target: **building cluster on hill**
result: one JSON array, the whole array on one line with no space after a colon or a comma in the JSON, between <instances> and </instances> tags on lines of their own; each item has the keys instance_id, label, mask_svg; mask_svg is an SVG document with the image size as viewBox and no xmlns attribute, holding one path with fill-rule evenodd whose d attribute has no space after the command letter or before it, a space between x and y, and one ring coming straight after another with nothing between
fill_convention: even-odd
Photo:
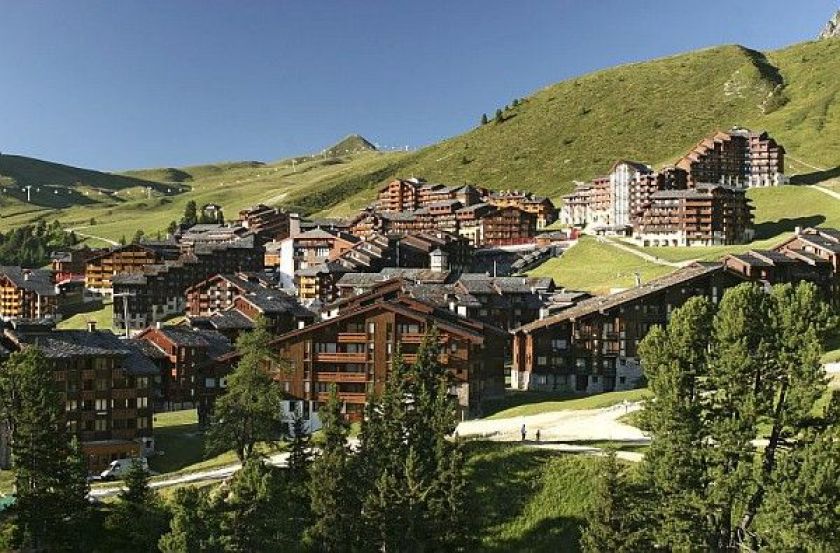
<instances>
[{"instance_id":1,"label":"building cluster on hill","mask_svg":"<svg viewBox=\"0 0 840 553\"><path fill-rule=\"evenodd\" d=\"M419 179L395 179L379 190L377 201L351 220L351 231L361 238L372 233L400 233L439 230L462 236L475 246L503 246L532 243L537 233L555 221L558 213L550 199L519 191L508 191L494 192L470 185L457 186L429 183Z\"/></svg>"},{"instance_id":2,"label":"building cluster on hill","mask_svg":"<svg viewBox=\"0 0 840 553\"><path fill-rule=\"evenodd\" d=\"M784 184L784 148L767 134L736 128L728 132L718 132L700 142L673 166L656 171L647 165L631 161L617 161L608 175L577 186L574 192L564 197L564 204L559 216L561 222L570 226L585 227L592 233L631 236L643 246L703 246L745 243L752 239L752 209L745 193L748 188Z\"/></svg>"}]
</instances>

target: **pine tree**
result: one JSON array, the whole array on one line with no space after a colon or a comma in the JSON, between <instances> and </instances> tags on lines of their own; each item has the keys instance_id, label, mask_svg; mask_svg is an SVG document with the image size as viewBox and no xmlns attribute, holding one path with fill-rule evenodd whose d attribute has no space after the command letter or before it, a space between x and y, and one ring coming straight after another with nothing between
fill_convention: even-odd
<instances>
[{"instance_id":1,"label":"pine tree","mask_svg":"<svg viewBox=\"0 0 840 553\"><path fill-rule=\"evenodd\" d=\"M214 553L221 553L225 551L220 538L221 519L219 515L221 508L220 502L211 498L207 490L191 487L178 488L171 503L173 512L169 532L162 536L157 544L162 553L191 553L195 552Z\"/></svg>"},{"instance_id":2,"label":"pine tree","mask_svg":"<svg viewBox=\"0 0 840 553\"><path fill-rule=\"evenodd\" d=\"M178 226L177 222L173 220L174 221L171 221L167 227L167 232L170 236L175 234L178 230Z\"/></svg>"},{"instance_id":3,"label":"pine tree","mask_svg":"<svg viewBox=\"0 0 840 553\"><path fill-rule=\"evenodd\" d=\"M131 242L133 244L139 244L142 240L144 236L145 232L141 229L138 229L133 236Z\"/></svg>"},{"instance_id":4,"label":"pine tree","mask_svg":"<svg viewBox=\"0 0 840 553\"><path fill-rule=\"evenodd\" d=\"M106 531L104 538L111 550L138 553L158 551L158 542L168 529L169 523L169 515L164 505L149 485L147 472L139 461L134 461L124 479L125 489L119 493L119 501L112 509L106 519L104 527Z\"/></svg>"},{"instance_id":5,"label":"pine tree","mask_svg":"<svg viewBox=\"0 0 840 553\"><path fill-rule=\"evenodd\" d=\"M600 463L600 475L593 500L585 518L587 525L581 536L581 548L584 553L632 553L652 550L651 544L647 542L633 510L628 508L632 498L627 490L628 484L614 452L610 450Z\"/></svg>"},{"instance_id":6,"label":"pine tree","mask_svg":"<svg viewBox=\"0 0 840 553\"><path fill-rule=\"evenodd\" d=\"M763 287L748 283L728 290L715 311L706 300L694 299L672 313L668 328L653 328L640 345L640 356L656 399L645 407L645 418L655 437L638 471L642 482L630 505L634 515L644 518L657 548L693 551L723 551L758 548L773 540L789 540L812 531L803 525L784 535L755 523L765 509L783 521L794 510L783 498L795 488L800 497L809 497L816 507L836 501L833 489L807 489L796 468L806 466L809 458L826 456L824 437L832 431L835 410L832 406L821 420L815 420L814 409L827 388L819 364L821 344L836 321L812 284L775 286L769 294ZM766 439L768 445L759 451L753 443L756 438ZM807 475L812 480L826 475Z\"/></svg>"},{"instance_id":7,"label":"pine tree","mask_svg":"<svg viewBox=\"0 0 840 553\"><path fill-rule=\"evenodd\" d=\"M124 246L127 244L127 239L125 235L124 234L120 237L119 241L119 245Z\"/></svg>"},{"instance_id":8,"label":"pine tree","mask_svg":"<svg viewBox=\"0 0 840 553\"><path fill-rule=\"evenodd\" d=\"M497 109L495 113L495 115L494 119L496 123L501 123L504 121L504 117L503 110L501 109Z\"/></svg>"},{"instance_id":9,"label":"pine tree","mask_svg":"<svg viewBox=\"0 0 840 553\"><path fill-rule=\"evenodd\" d=\"M487 124L489 121L486 113L483 113L480 120L480 123L482 126Z\"/></svg>"},{"instance_id":10,"label":"pine tree","mask_svg":"<svg viewBox=\"0 0 840 553\"><path fill-rule=\"evenodd\" d=\"M55 385L51 365L37 348L31 347L11 355L0 374L0 399L3 418L8 421L16 492L14 542L22 549L60 551L76 549L84 539L82 529L88 522L90 511L87 500L88 486L86 479L87 471L77 442L71 442L64 421L63 404Z\"/></svg>"},{"instance_id":11,"label":"pine tree","mask_svg":"<svg viewBox=\"0 0 840 553\"><path fill-rule=\"evenodd\" d=\"M192 226L198 223L197 203L193 200L189 200L185 206L184 212L183 216L181 220L181 224L188 227Z\"/></svg>"},{"instance_id":12,"label":"pine tree","mask_svg":"<svg viewBox=\"0 0 840 553\"><path fill-rule=\"evenodd\" d=\"M269 442L276 441L282 434L280 414L281 408L282 392L278 383L267 370L267 365L277 366L280 362L269 346L272 336L264 319L259 316L252 331L242 334L237 341L236 348L241 357L233 372L229 377L226 392L216 400L211 424L207 436L207 451L212 454L228 451L232 445L240 461L244 461L254 454L254 447L259 441Z\"/></svg>"},{"instance_id":13,"label":"pine tree","mask_svg":"<svg viewBox=\"0 0 840 553\"><path fill-rule=\"evenodd\" d=\"M348 427L341 412L341 405L337 389L333 384L327 401L318 412L323 425L323 441L320 454L312 464L310 493L313 524L307 529L306 540L317 550L327 552L346 551L356 538L356 521L359 514L353 509L356 483L354 476L347 443Z\"/></svg>"}]
</instances>

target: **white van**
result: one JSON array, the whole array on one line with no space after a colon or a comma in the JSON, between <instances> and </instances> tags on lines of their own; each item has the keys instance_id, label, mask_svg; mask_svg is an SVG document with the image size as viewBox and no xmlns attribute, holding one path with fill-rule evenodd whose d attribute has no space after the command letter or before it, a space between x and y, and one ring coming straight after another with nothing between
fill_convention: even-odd
<instances>
[{"instance_id":1,"label":"white van","mask_svg":"<svg viewBox=\"0 0 840 553\"><path fill-rule=\"evenodd\" d=\"M121 478L128 472L134 462L139 461L145 472L149 471L147 459L143 457L137 458L125 458L112 461L107 468L100 473L100 480L111 480Z\"/></svg>"}]
</instances>

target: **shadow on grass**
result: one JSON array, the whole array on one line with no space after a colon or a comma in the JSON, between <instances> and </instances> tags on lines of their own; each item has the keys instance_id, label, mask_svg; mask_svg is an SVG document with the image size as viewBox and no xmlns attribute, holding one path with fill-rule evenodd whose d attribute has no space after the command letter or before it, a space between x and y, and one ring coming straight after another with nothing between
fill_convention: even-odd
<instances>
[{"instance_id":1,"label":"shadow on grass","mask_svg":"<svg viewBox=\"0 0 840 553\"><path fill-rule=\"evenodd\" d=\"M197 423L184 424L155 428L155 447L159 454L149 459L150 468L154 471L160 473L174 472L205 460L205 446L204 433Z\"/></svg>"},{"instance_id":2,"label":"shadow on grass","mask_svg":"<svg viewBox=\"0 0 840 553\"><path fill-rule=\"evenodd\" d=\"M792 176L790 179L790 184L801 185L811 185L820 183L832 179L840 177L840 166L839 166L832 169L797 175Z\"/></svg>"},{"instance_id":3,"label":"shadow on grass","mask_svg":"<svg viewBox=\"0 0 840 553\"><path fill-rule=\"evenodd\" d=\"M826 221L826 217L821 215L812 215L814 216L799 217L790 219L786 218L775 221L771 221L759 223L754 226L755 230L755 238L760 240L774 237L786 232L793 232L798 227L802 228L819 226Z\"/></svg>"},{"instance_id":4,"label":"shadow on grass","mask_svg":"<svg viewBox=\"0 0 840 553\"><path fill-rule=\"evenodd\" d=\"M544 513L534 512L532 503L544 488L547 463L557 454L547 451L521 448L515 445L472 442L464 445L468 460L467 467L468 489L472 526L470 534L477 540L468 550L492 552L523 551L536 552L577 551L583 520L575 517L548 516L532 524L528 519Z\"/></svg>"}]
</instances>

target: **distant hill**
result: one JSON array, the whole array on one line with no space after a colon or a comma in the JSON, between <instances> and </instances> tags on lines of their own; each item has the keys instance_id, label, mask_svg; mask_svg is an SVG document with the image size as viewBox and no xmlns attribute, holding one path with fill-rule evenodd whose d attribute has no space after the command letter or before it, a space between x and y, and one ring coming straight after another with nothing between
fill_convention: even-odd
<instances>
[{"instance_id":1,"label":"distant hill","mask_svg":"<svg viewBox=\"0 0 840 553\"><path fill-rule=\"evenodd\" d=\"M495 106L476 106L475 129L415 152L375 152L372 143L355 134L326 149L324 154L266 163L250 161L132 171L117 175L69 167L16 156L0 155L0 184L56 182L67 188L82 188L88 194L43 194L34 206L7 195L0 196L0 227L53 216L75 224L90 217L113 222L96 230L113 239L137 224L149 232L165 227L189 199L222 204L229 215L237 208L262 201L302 212L333 216L349 215L372 200L378 185L392 177L420 176L443 183L476 183L496 189L516 188L530 190L557 199L572 189L574 180L586 180L606 172L616 159L631 159L655 165L672 163L705 135L737 125L768 131L788 149L787 173L795 176L794 183L811 184L840 178L840 38L801 43L778 51L763 53L736 45L722 46L609 69L563 81L503 107L498 123L494 118ZM126 189L110 196L90 188ZM478 124L483 111L489 115L488 124ZM791 217L796 217L797 205L790 205ZM47 208L66 208L57 214Z\"/></svg>"},{"instance_id":2,"label":"distant hill","mask_svg":"<svg viewBox=\"0 0 840 553\"><path fill-rule=\"evenodd\" d=\"M351 134L346 137L334 145L325 149L326 156L332 157L369 151L376 151L377 149L374 144L357 134Z\"/></svg>"}]
</instances>

